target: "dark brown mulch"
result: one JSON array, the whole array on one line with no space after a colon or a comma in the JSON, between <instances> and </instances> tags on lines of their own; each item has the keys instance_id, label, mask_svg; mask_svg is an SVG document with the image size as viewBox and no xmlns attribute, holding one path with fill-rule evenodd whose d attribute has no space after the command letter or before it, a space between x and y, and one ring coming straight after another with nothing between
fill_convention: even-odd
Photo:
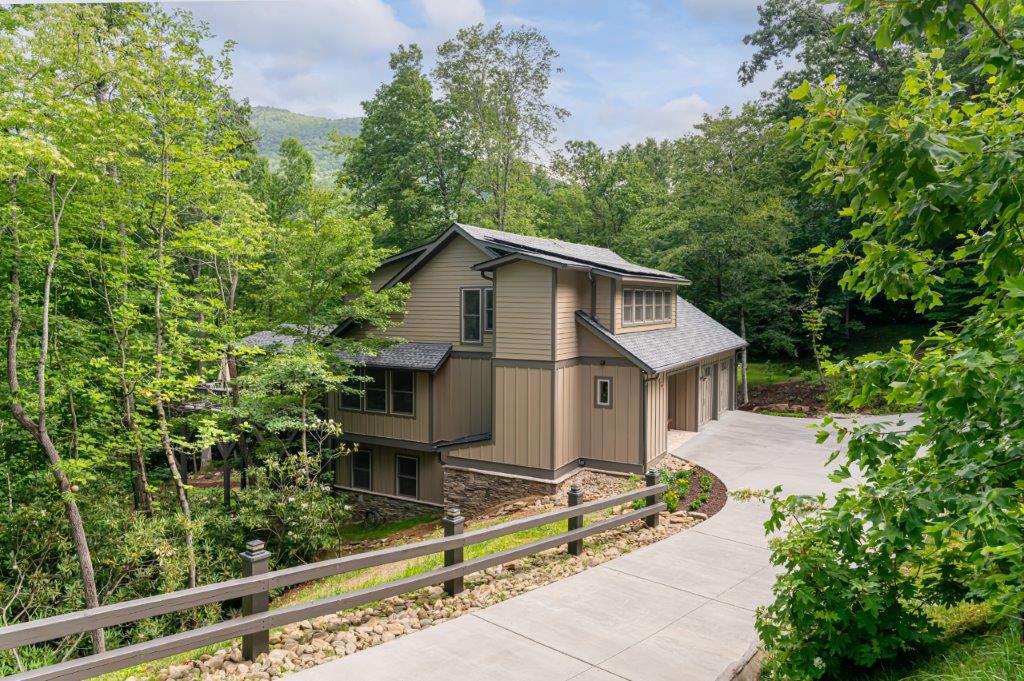
<instances>
[{"instance_id":1,"label":"dark brown mulch","mask_svg":"<svg viewBox=\"0 0 1024 681\"><path fill-rule=\"evenodd\" d=\"M806 414L814 416L827 412L826 391L825 386L800 380L794 380L785 382L749 387L749 402L739 408L749 411L762 410L770 406L787 405L796 405L806 408ZM777 410L796 413L804 410L792 409L779 409Z\"/></svg>"},{"instance_id":2,"label":"dark brown mulch","mask_svg":"<svg viewBox=\"0 0 1024 681\"><path fill-rule=\"evenodd\" d=\"M686 498L680 501L679 509L689 511L690 504L701 492L700 479L704 474L712 477L712 486L708 497L708 501L696 510L710 517L722 509L726 503L728 491L723 482L716 476L708 470L694 464L690 482L690 488Z\"/></svg>"}]
</instances>

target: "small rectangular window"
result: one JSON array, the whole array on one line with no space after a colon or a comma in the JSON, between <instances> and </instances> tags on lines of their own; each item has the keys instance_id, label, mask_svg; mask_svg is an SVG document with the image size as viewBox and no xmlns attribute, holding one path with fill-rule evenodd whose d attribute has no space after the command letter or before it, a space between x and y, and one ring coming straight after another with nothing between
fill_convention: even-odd
<instances>
[{"instance_id":1,"label":"small rectangular window","mask_svg":"<svg viewBox=\"0 0 1024 681\"><path fill-rule=\"evenodd\" d=\"M412 457L396 455L396 495L413 498L418 498L418 469L419 459Z\"/></svg>"},{"instance_id":2,"label":"small rectangular window","mask_svg":"<svg viewBox=\"0 0 1024 681\"><path fill-rule=\"evenodd\" d=\"M365 410L369 412L377 412L386 413L388 408L387 397L387 370L376 368L367 368L366 375L370 379L365 385Z\"/></svg>"},{"instance_id":3,"label":"small rectangular window","mask_svg":"<svg viewBox=\"0 0 1024 681\"><path fill-rule=\"evenodd\" d=\"M493 288L486 288L484 291L484 332L492 332L494 329L494 293Z\"/></svg>"},{"instance_id":4,"label":"small rectangular window","mask_svg":"<svg viewBox=\"0 0 1024 681\"><path fill-rule=\"evenodd\" d=\"M393 370L391 374L390 386L391 402L391 412L396 414L414 415L414 373L410 370Z\"/></svg>"},{"instance_id":5,"label":"small rectangular window","mask_svg":"<svg viewBox=\"0 0 1024 681\"><path fill-rule=\"evenodd\" d=\"M597 377L595 380L595 406L609 409L612 405L612 379L608 377Z\"/></svg>"},{"instance_id":6,"label":"small rectangular window","mask_svg":"<svg viewBox=\"0 0 1024 681\"><path fill-rule=\"evenodd\" d=\"M665 303L665 292L660 290L656 292L656 302L657 306L656 317L657 321L665 321L665 312L666 308Z\"/></svg>"},{"instance_id":7,"label":"small rectangular window","mask_svg":"<svg viewBox=\"0 0 1024 681\"><path fill-rule=\"evenodd\" d=\"M461 304L461 338L463 343L480 343L482 339L482 323L481 314L482 310L481 289L463 289Z\"/></svg>"},{"instance_id":8,"label":"small rectangular window","mask_svg":"<svg viewBox=\"0 0 1024 681\"><path fill-rule=\"evenodd\" d=\"M632 289L625 289L623 292L623 310L622 314L624 323L633 323L633 295L634 293Z\"/></svg>"},{"instance_id":9,"label":"small rectangular window","mask_svg":"<svg viewBox=\"0 0 1024 681\"><path fill-rule=\"evenodd\" d=\"M353 488L370 490L372 481L372 455L370 451L358 450L351 453L351 485Z\"/></svg>"},{"instance_id":10,"label":"small rectangular window","mask_svg":"<svg viewBox=\"0 0 1024 681\"><path fill-rule=\"evenodd\" d=\"M644 291L645 308L643 320L649 322L654 320L654 291L650 290Z\"/></svg>"},{"instance_id":11,"label":"small rectangular window","mask_svg":"<svg viewBox=\"0 0 1024 681\"><path fill-rule=\"evenodd\" d=\"M343 410L349 410L358 411L362 409L362 393L361 389L362 383L353 383L352 388L358 392L340 392L340 405Z\"/></svg>"}]
</instances>

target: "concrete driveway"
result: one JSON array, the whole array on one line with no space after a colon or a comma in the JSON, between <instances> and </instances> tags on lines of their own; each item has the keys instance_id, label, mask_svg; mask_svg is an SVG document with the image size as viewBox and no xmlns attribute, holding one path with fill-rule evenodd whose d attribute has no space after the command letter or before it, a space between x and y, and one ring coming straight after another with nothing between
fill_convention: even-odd
<instances>
[{"instance_id":1,"label":"concrete driveway","mask_svg":"<svg viewBox=\"0 0 1024 681\"><path fill-rule=\"evenodd\" d=\"M730 674L731 667L755 644L754 608L770 601L776 570L771 564L762 525L768 514L762 503L730 500L721 512L694 528L584 572L485 609L294 675L295 681L325 680L510 681L600 681L622 679L633 681L711 681ZM833 446L815 444L814 420L766 416L745 412L730 412L679 447L675 453L716 473L730 490L782 486L792 493L815 493L834 490L824 465Z\"/></svg>"}]
</instances>

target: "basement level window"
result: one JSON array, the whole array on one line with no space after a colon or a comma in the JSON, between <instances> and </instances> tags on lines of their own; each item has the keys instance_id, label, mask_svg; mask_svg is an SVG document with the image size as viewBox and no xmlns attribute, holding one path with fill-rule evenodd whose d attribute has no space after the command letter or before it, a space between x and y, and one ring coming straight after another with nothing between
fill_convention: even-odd
<instances>
[{"instance_id":1,"label":"basement level window","mask_svg":"<svg viewBox=\"0 0 1024 681\"><path fill-rule=\"evenodd\" d=\"M371 464L371 451L367 450L358 450L351 453L351 485L353 488L370 490L372 481Z\"/></svg>"},{"instance_id":2,"label":"basement level window","mask_svg":"<svg viewBox=\"0 0 1024 681\"><path fill-rule=\"evenodd\" d=\"M595 406L603 408L610 408L612 405L612 379L609 377L597 377L595 380Z\"/></svg>"},{"instance_id":3,"label":"basement level window","mask_svg":"<svg viewBox=\"0 0 1024 681\"><path fill-rule=\"evenodd\" d=\"M396 455L396 495L411 498L418 498L418 468L419 460L415 457Z\"/></svg>"}]
</instances>

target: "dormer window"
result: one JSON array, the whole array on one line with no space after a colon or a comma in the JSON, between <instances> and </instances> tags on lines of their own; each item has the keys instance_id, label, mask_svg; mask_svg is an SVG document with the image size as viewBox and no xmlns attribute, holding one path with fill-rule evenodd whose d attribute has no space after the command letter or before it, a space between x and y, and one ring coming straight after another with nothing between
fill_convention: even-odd
<instances>
[{"instance_id":1,"label":"dormer window","mask_svg":"<svg viewBox=\"0 0 1024 681\"><path fill-rule=\"evenodd\" d=\"M624 288L622 295L622 321L624 325L650 324L668 322L672 320L672 291L665 289L633 288Z\"/></svg>"}]
</instances>

